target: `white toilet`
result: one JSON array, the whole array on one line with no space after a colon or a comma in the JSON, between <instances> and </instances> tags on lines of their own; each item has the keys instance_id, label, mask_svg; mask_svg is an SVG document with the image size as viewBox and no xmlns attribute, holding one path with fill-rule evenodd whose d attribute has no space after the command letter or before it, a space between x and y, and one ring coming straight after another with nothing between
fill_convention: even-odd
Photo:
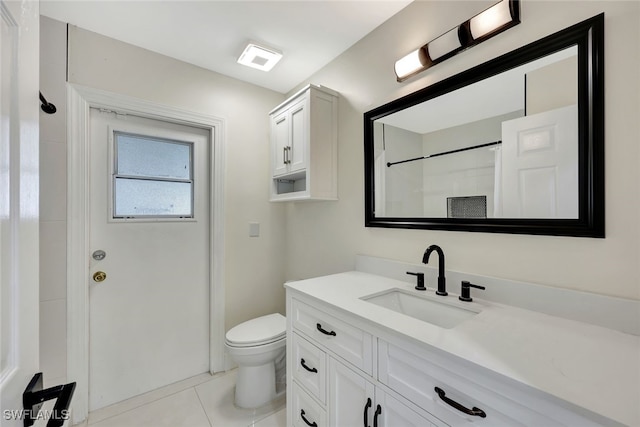
<instances>
[{"instance_id":1,"label":"white toilet","mask_svg":"<svg viewBox=\"0 0 640 427\"><path fill-rule=\"evenodd\" d=\"M273 400L276 396L275 361L283 357L285 352L286 338L286 318L280 314L275 313L250 320L240 324L229 330L226 334L225 346L229 354L238 366L235 394L235 404L242 408L256 408Z\"/></svg>"}]
</instances>

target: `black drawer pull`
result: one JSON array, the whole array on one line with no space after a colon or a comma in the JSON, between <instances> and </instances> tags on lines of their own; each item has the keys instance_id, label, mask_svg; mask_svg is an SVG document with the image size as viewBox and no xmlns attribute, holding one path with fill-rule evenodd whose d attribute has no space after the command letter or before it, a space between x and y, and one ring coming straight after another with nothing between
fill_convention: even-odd
<instances>
[{"instance_id":1,"label":"black drawer pull","mask_svg":"<svg viewBox=\"0 0 640 427\"><path fill-rule=\"evenodd\" d=\"M478 416L482 418L486 418L486 413L482 410L476 407L469 409L449 398L447 398L444 391L438 387L434 387L436 392L440 398L442 400L449 405L462 412L468 415L474 416Z\"/></svg>"},{"instance_id":2,"label":"black drawer pull","mask_svg":"<svg viewBox=\"0 0 640 427\"><path fill-rule=\"evenodd\" d=\"M327 331L324 329L322 327L320 323L317 323L317 330L326 335L335 336L337 336L336 335L335 331Z\"/></svg>"},{"instance_id":3,"label":"black drawer pull","mask_svg":"<svg viewBox=\"0 0 640 427\"><path fill-rule=\"evenodd\" d=\"M302 419L308 426L313 427L318 427L317 423L315 422L312 423L307 420L305 416L305 411L301 409L300 415Z\"/></svg>"},{"instance_id":4,"label":"black drawer pull","mask_svg":"<svg viewBox=\"0 0 640 427\"><path fill-rule=\"evenodd\" d=\"M363 418L364 416L364 427L369 427L368 422L368 411L372 404L371 398L368 398L364 408L364 413Z\"/></svg>"},{"instance_id":5,"label":"black drawer pull","mask_svg":"<svg viewBox=\"0 0 640 427\"><path fill-rule=\"evenodd\" d=\"M378 427L378 417L381 413L381 406L379 405L377 405L377 408L374 415L374 420L373 427Z\"/></svg>"},{"instance_id":6,"label":"black drawer pull","mask_svg":"<svg viewBox=\"0 0 640 427\"><path fill-rule=\"evenodd\" d=\"M318 372L316 368L311 368L306 365L305 360L301 358L300 362L303 368L310 372L315 373L317 373Z\"/></svg>"}]
</instances>

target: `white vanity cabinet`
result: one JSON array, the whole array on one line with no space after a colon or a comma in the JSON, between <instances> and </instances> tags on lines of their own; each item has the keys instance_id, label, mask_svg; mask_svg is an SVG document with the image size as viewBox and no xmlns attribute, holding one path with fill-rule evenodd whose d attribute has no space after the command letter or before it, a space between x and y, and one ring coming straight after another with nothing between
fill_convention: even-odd
<instances>
[{"instance_id":1,"label":"white vanity cabinet","mask_svg":"<svg viewBox=\"0 0 640 427\"><path fill-rule=\"evenodd\" d=\"M271 201L310 200L337 200L337 93L327 88L314 85L308 85L270 112L271 168Z\"/></svg>"},{"instance_id":2,"label":"white vanity cabinet","mask_svg":"<svg viewBox=\"0 0 640 427\"><path fill-rule=\"evenodd\" d=\"M288 424L294 426L322 427L327 426L370 426L382 427L405 426L428 427L435 425L445 425L402 398L375 381L374 365L376 343L372 335L352 325L347 319L339 317L327 307L319 308L316 304L303 302L295 298L288 298L288 335L287 339L288 399Z\"/></svg>"},{"instance_id":3,"label":"white vanity cabinet","mask_svg":"<svg viewBox=\"0 0 640 427\"><path fill-rule=\"evenodd\" d=\"M497 374L451 354L388 329L385 325L385 318L365 319L300 292L287 284L287 422L289 426L314 427L363 426L367 427L442 426L566 426L587 427L619 424L520 383L516 380Z\"/></svg>"}]
</instances>

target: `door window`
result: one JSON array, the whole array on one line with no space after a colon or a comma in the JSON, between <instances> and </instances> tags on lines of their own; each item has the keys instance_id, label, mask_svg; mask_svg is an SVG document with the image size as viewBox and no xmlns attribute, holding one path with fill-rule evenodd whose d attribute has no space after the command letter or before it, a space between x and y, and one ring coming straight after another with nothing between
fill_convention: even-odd
<instances>
[{"instance_id":1,"label":"door window","mask_svg":"<svg viewBox=\"0 0 640 427\"><path fill-rule=\"evenodd\" d=\"M113 219L150 218L193 218L193 143L145 136L115 131L114 136L113 204L112 215Z\"/></svg>"}]
</instances>

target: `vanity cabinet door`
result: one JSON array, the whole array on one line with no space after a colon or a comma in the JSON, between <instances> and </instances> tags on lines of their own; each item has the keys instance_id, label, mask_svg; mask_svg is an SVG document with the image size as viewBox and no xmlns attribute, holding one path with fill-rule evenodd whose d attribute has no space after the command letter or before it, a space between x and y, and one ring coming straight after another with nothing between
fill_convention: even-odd
<instances>
[{"instance_id":1,"label":"vanity cabinet door","mask_svg":"<svg viewBox=\"0 0 640 427\"><path fill-rule=\"evenodd\" d=\"M334 359L330 359L329 368L329 399L327 404L329 420L329 425L334 426L371 426L373 422L374 411L375 385L351 369ZM368 423L365 423L365 412L367 419Z\"/></svg>"},{"instance_id":2,"label":"vanity cabinet door","mask_svg":"<svg viewBox=\"0 0 640 427\"><path fill-rule=\"evenodd\" d=\"M335 359L330 359L329 366L329 400L327 406L330 426L401 427L438 427L447 425L434 417L427 418L427 414L420 413L389 394L355 371Z\"/></svg>"},{"instance_id":3,"label":"vanity cabinet door","mask_svg":"<svg viewBox=\"0 0 640 427\"><path fill-rule=\"evenodd\" d=\"M378 427L435 427L446 426L446 424L435 419L429 419L410 408L399 400L386 393L379 388L376 391L376 406L372 410L374 414L375 425Z\"/></svg>"}]
</instances>

